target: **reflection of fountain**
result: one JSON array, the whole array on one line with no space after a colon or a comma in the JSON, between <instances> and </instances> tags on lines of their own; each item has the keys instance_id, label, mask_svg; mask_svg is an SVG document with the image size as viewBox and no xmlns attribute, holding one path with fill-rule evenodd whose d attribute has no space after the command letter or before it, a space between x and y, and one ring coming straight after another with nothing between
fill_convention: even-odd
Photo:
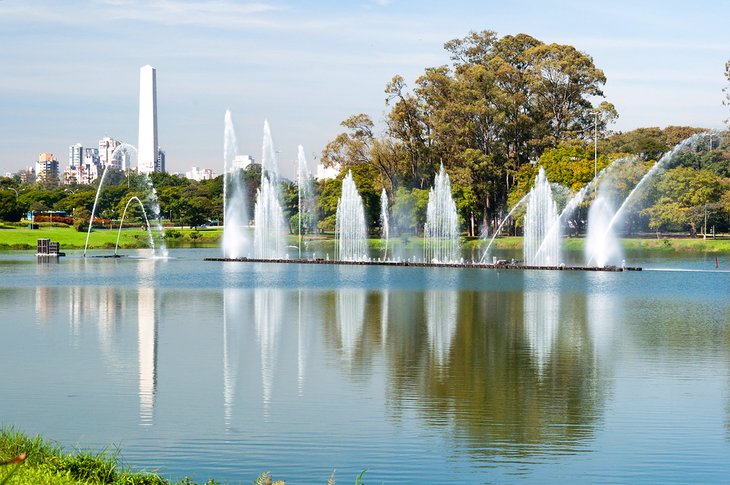
<instances>
[{"instance_id":1,"label":"reflection of fountain","mask_svg":"<svg viewBox=\"0 0 730 485\"><path fill-rule=\"evenodd\" d=\"M256 258L267 259L283 259L286 236L284 225L283 211L279 194L279 177L277 163L268 121L265 120L262 152L261 175L261 185L257 192L255 207L254 253Z\"/></svg>"},{"instance_id":2,"label":"reflection of fountain","mask_svg":"<svg viewBox=\"0 0 730 485\"><path fill-rule=\"evenodd\" d=\"M149 242L154 255L155 246L154 241L152 234L151 229L144 206L139 198L135 196L130 198L125 206L121 219L119 227L117 239L116 241L114 254L117 255L119 241L126 213L131 202L135 200L138 202L143 214L148 234Z\"/></svg>"},{"instance_id":3,"label":"reflection of fountain","mask_svg":"<svg viewBox=\"0 0 730 485\"><path fill-rule=\"evenodd\" d=\"M424 228L424 258L426 262L441 263L452 263L460 261L459 230L456 206L451 193L450 179L442 164L439 173L435 176L434 184L429 193L426 222Z\"/></svg>"},{"instance_id":4,"label":"reflection of fountain","mask_svg":"<svg viewBox=\"0 0 730 485\"><path fill-rule=\"evenodd\" d=\"M339 329L342 353L348 362L352 362L357 346L361 339L364 325L366 295L364 290L360 289L341 288L336 295L336 309L337 321Z\"/></svg>"},{"instance_id":5,"label":"reflection of fountain","mask_svg":"<svg viewBox=\"0 0 730 485\"><path fill-rule=\"evenodd\" d=\"M235 158L238 154L236 138L231 112L227 109L224 119L224 165L223 188L224 214L224 224L222 245L225 257L232 258L239 258L248 254L250 243L248 235L245 229L248 224L248 214L245 187L242 177L242 169L237 169L232 166Z\"/></svg>"},{"instance_id":6,"label":"reflection of fountain","mask_svg":"<svg viewBox=\"0 0 730 485\"><path fill-rule=\"evenodd\" d=\"M367 233L363 203L352 176L352 172L350 170L343 180L341 196L338 201L336 215L335 240L336 259L344 261L364 261L368 259L367 252Z\"/></svg>"},{"instance_id":7,"label":"reflection of fountain","mask_svg":"<svg viewBox=\"0 0 730 485\"><path fill-rule=\"evenodd\" d=\"M262 381L262 396L264 408L264 415L267 416L271 399L278 348L278 340L282 319L282 312L284 307L281 290L276 288L256 288L254 292L254 311L255 325L260 349Z\"/></svg>"},{"instance_id":8,"label":"reflection of fountain","mask_svg":"<svg viewBox=\"0 0 730 485\"><path fill-rule=\"evenodd\" d=\"M387 193L384 187L381 193L381 210L380 215L381 233L381 237L385 240L385 244L383 256L383 260L387 260L388 251L389 233L390 232L389 227L388 199Z\"/></svg>"},{"instance_id":9,"label":"reflection of fountain","mask_svg":"<svg viewBox=\"0 0 730 485\"><path fill-rule=\"evenodd\" d=\"M545 175L544 169L540 168L534 185L529 194L524 225L524 244L523 251L525 264L536 266L555 266L559 264L560 254L560 223L556 204L552 196L552 190Z\"/></svg>"},{"instance_id":10,"label":"reflection of fountain","mask_svg":"<svg viewBox=\"0 0 730 485\"><path fill-rule=\"evenodd\" d=\"M233 425L233 415L236 393L236 384L239 378L240 352L250 340L250 336L245 334L245 322L249 321L251 304L249 291L236 288L225 288L223 296L223 393L224 419L227 430Z\"/></svg>"},{"instance_id":11,"label":"reflection of fountain","mask_svg":"<svg viewBox=\"0 0 730 485\"><path fill-rule=\"evenodd\" d=\"M524 294L523 312L524 324L524 329L534 361L536 362L539 373L542 374L543 370L553 351L559 327L560 315L560 295L556 292L548 290L528 290ZM549 273L543 273L538 275L526 275L542 282L556 275Z\"/></svg>"},{"instance_id":12,"label":"reflection of fountain","mask_svg":"<svg viewBox=\"0 0 730 485\"><path fill-rule=\"evenodd\" d=\"M443 367L448 364L448 359L457 325L457 308L458 292L454 291L432 291L425 291L425 312L431 352L438 367Z\"/></svg>"}]
</instances>

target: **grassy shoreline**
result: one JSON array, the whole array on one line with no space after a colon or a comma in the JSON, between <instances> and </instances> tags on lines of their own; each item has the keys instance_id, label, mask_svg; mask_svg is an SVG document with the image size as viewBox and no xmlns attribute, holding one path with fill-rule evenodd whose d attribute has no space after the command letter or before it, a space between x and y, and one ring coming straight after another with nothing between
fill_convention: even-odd
<instances>
[{"instance_id":1,"label":"grassy shoreline","mask_svg":"<svg viewBox=\"0 0 730 485\"><path fill-rule=\"evenodd\" d=\"M44 226L33 231L25 226L0 224L0 250L32 250L36 248L36 239L47 238L60 243L61 249L83 249L86 241L86 232L78 232L70 227L52 227ZM639 252L644 251L702 253L730 253L730 239L710 239L678 237L648 238L625 238L621 240L624 250L630 252ZM167 246L171 248L180 247L214 247L220 245L223 231L221 227L195 229L165 228ZM148 233L138 228L122 229L118 248L125 249L149 248ZM89 249L113 249L116 243L118 231L114 229L98 229L94 228L89 238ZM334 254L334 241L331 235L305 237L305 248L323 253ZM497 237L491 247L496 250L522 250L522 237ZM394 238L390 243L390 247L398 247L418 251L422 249L422 239L415 237L404 238ZM479 253L485 249L485 242L478 238L462 238L462 246L464 250ZM567 251L583 251L585 238L563 238L563 249ZM293 258L298 242L297 237L290 234L288 242L288 251ZM384 242L379 239L369 239L369 246L376 250L384 249Z\"/></svg>"}]
</instances>

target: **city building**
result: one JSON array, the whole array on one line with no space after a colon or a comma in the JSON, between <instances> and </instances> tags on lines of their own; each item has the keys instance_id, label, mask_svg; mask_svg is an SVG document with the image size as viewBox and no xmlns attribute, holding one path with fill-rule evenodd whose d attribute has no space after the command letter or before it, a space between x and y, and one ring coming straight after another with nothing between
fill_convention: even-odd
<instances>
[{"instance_id":1,"label":"city building","mask_svg":"<svg viewBox=\"0 0 730 485\"><path fill-rule=\"evenodd\" d=\"M99 145L98 152L100 162L102 166L113 165L117 168L122 169L120 159L114 160L113 157L114 150L121 145L121 142L109 137L103 137L98 144Z\"/></svg>"},{"instance_id":2,"label":"city building","mask_svg":"<svg viewBox=\"0 0 730 485\"><path fill-rule=\"evenodd\" d=\"M165 152L163 151L158 147L157 152L157 159L155 165L155 170L153 171L161 172L165 172L166 170L165 159Z\"/></svg>"},{"instance_id":3,"label":"city building","mask_svg":"<svg viewBox=\"0 0 730 485\"><path fill-rule=\"evenodd\" d=\"M35 168L36 181L51 184L57 184L59 181L59 163L55 159L51 153L41 153L38 158Z\"/></svg>"},{"instance_id":4,"label":"city building","mask_svg":"<svg viewBox=\"0 0 730 485\"><path fill-rule=\"evenodd\" d=\"M253 157L249 155L239 155L234 158L232 162L231 171L238 169L245 169L252 164L256 162Z\"/></svg>"},{"instance_id":5,"label":"city building","mask_svg":"<svg viewBox=\"0 0 730 485\"><path fill-rule=\"evenodd\" d=\"M158 152L157 112L156 101L156 71L151 65L147 65L140 68L139 116L137 156L138 160L138 171L141 173L150 173L155 171L158 160Z\"/></svg>"},{"instance_id":6,"label":"city building","mask_svg":"<svg viewBox=\"0 0 730 485\"><path fill-rule=\"evenodd\" d=\"M82 163L84 154L83 150L84 148L82 144L76 142L76 144L69 146L69 155L68 159L70 168L74 168L79 166Z\"/></svg>"},{"instance_id":7,"label":"city building","mask_svg":"<svg viewBox=\"0 0 730 485\"><path fill-rule=\"evenodd\" d=\"M185 172L185 177L188 179L198 181L206 180L210 180L214 178L214 175L212 169L206 168L192 167L191 171Z\"/></svg>"},{"instance_id":8,"label":"city building","mask_svg":"<svg viewBox=\"0 0 730 485\"><path fill-rule=\"evenodd\" d=\"M316 176L314 177L318 180L324 180L336 178L340 172L340 168L339 164L335 166L331 167L325 167L321 162L317 164Z\"/></svg>"}]
</instances>

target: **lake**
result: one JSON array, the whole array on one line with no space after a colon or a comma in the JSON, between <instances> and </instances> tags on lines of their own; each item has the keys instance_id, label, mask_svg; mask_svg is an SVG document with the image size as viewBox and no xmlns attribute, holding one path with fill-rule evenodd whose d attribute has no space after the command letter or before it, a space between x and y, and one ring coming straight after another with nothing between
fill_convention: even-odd
<instances>
[{"instance_id":1,"label":"lake","mask_svg":"<svg viewBox=\"0 0 730 485\"><path fill-rule=\"evenodd\" d=\"M264 470L291 483L325 483L335 468L337 483L352 483L363 469L365 483L658 482L692 483L727 482L730 471L730 281L726 257L715 270L715 255L627 257L627 264L644 267L645 271L618 273L270 264L202 261L221 254L217 249L172 249L168 260L146 259L147 251L126 251L129 257L118 259L83 258L73 251L56 263L39 263L27 252L0 252L0 424L56 441L66 449L120 449L125 465L158 473L167 478L250 483Z\"/></svg>"}]
</instances>

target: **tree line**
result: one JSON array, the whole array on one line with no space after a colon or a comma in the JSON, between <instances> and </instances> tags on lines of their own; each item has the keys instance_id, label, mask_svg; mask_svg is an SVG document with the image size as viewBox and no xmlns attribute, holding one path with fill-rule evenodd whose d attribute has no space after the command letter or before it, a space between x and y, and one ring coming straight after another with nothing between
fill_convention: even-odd
<instances>
[{"instance_id":1,"label":"tree line","mask_svg":"<svg viewBox=\"0 0 730 485\"><path fill-rule=\"evenodd\" d=\"M423 229L430 185L441 164L449 173L462 230L468 236L493 232L504 216L529 190L540 166L544 168L550 181L564 188L555 192L559 202L591 181L596 173L618 160L622 164L613 179L620 200L664 153L689 136L705 130L694 127L641 128L624 133L612 133L609 128L618 115L614 106L602 98L606 78L590 56L569 45L547 44L527 34L502 36L486 29L443 44L451 59L449 66L429 67L410 85L398 74L385 84L385 100L388 110L383 121L376 123L367 113L354 114L341 123L343 129L323 150L322 163L341 168L338 178L315 183L317 232L333 231L342 177L351 170L363 200L371 232L378 233L381 190L386 189L390 203L392 231L396 234L419 234ZM706 223L722 232L730 228L730 149L727 133L719 133L697 151L682 154L647 188L627 222L626 231L686 231L695 234ZM193 227L223 219L223 177L199 183L165 173L151 174L163 218ZM0 178L0 219L17 220L29 210L91 211L96 186L24 187L17 178ZM104 218L117 218L132 195L147 201L149 189L143 176L133 173L115 172L101 192L97 213ZM281 191L284 215L292 231L296 231L299 211L296 184L283 180ZM248 212L252 215L255 193L260 181L260 166L254 165L237 174L246 186ZM572 231L583 231L592 194L570 220ZM519 234L521 222L517 216L510 230ZM136 207L130 206L131 218L142 216ZM724 72L730 82L730 60ZM726 89L726 103L730 105L730 90Z\"/></svg>"}]
</instances>

